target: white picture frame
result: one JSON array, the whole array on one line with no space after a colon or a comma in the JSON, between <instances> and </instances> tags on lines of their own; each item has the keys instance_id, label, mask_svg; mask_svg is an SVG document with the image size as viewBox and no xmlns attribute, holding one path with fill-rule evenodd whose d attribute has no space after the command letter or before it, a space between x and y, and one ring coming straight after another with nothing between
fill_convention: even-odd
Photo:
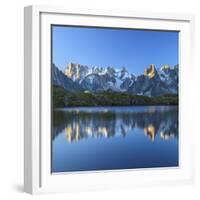
<instances>
[{"instance_id":1,"label":"white picture frame","mask_svg":"<svg viewBox=\"0 0 200 200\"><path fill-rule=\"evenodd\" d=\"M192 103L190 99L190 95L192 82L192 78L194 71L193 57L194 41L194 18L192 15L127 11L79 9L50 6L30 6L25 8L25 16L24 21L25 29L24 62L25 86L24 85L25 94L24 160L24 186L25 192L33 194L61 192L82 191L98 189L106 189L131 188L139 186L166 185L194 183L194 129L188 121L188 117L191 113ZM180 134L179 157L180 166L175 168L166 168L105 171L78 173L69 173L61 175L52 175L50 167L51 157L51 115L50 90L51 92L50 53L50 28L51 24L78 25L83 25L113 27L165 30L175 30L180 31L179 48L180 73L179 74L179 130Z\"/></svg>"}]
</instances>

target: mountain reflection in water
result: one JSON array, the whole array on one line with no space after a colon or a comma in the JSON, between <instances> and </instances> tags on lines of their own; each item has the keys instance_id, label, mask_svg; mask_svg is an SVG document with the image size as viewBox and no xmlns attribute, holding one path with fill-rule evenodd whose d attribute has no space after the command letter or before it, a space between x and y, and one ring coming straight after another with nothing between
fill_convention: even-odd
<instances>
[{"instance_id":1,"label":"mountain reflection in water","mask_svg":"<svg viewBox=\"0 0 200 200\"><path fill-rule=\"evenodd\" d=\"M157 137L159 137L164 140L178 138L178 110L177 106L151 106L145 107L146 106L142 107L107 107L71 108L55 110L53 113L53 130L52 134L53 141L60 133L64 133L66 140L70 143L77 142L83 139L92 138L101 138L99 137L110 138L120 136L126 137L127 134L137 134L137 131L133 131L136 129L142 129L145 136L153 142Z\"/></svg>"}]
</instances>

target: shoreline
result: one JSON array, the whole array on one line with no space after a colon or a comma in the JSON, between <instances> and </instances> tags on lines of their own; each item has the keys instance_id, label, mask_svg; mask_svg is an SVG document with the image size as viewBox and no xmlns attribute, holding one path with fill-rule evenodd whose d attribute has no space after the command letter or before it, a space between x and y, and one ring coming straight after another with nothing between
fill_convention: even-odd
<instances>
[{"instance_id":1,"label":"shoreline","mask_svg":"<svg viewBox=\"0 0 200 200\"><path fill-rule=\"evenodd\" d=\"M66 107L68 106L64 107L52 107L54 108L51 110L56 111L67 109L72 109L87 108L113 108L118 107L118 108L122 107L120 108L135 107L141 108L144 107L175 107L179 108L179 105L168 105L164 104L166 105L124 105L114 106L110 105L109 107L109 105L101 106L102 105L96 106L70 106Z\"/></svg>"}]
</instances>

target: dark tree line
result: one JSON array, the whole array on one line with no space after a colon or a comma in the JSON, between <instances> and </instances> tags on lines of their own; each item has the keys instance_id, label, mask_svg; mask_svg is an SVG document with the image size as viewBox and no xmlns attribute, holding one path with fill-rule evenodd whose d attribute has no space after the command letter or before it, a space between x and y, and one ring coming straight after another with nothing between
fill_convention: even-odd
<instances>
[{"instance_id":1,"label":"dark tree line","mask_svg":"<svg viewBox=\"0 0 200 200\"><path fill-rule=\"evenodd\" d=\"M118 92L109 91L96 93L84 92L70 92L65 90L61 87L55 86L53 86L53 92L52 90L53 100L53 106L56 107L63 107L84 106L124 106L155 105L178 105L178 96L173 94L167 94L160 96L152 97L137 95L132 94L128 93Z\"/></svg>"}]
</instances>

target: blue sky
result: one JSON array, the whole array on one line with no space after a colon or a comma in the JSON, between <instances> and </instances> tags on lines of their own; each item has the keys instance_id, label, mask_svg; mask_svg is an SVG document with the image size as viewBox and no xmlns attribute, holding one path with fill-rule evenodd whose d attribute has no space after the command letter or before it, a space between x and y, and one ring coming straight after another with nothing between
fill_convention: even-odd
<instances>
[{"instance_id":1,"label":"blue sky","mask_svg":"<svg viewBox=\"0 0 200 200\"><path fill-rule=\"evenodd\" d=\"M53 43L52 50L53 63L62 70L67 66L67 63L72 62L90 66L101 66L103 67L112 66L116 68L126 67L128 71L136 75L142 74L145 68L150 64L155 64L157 68L158 68L164 64L174 65L178 64L178 32L164 31L137 30L97 28L76 27L58 26L53 26L52 32L53 34L52 39Z\"/></svg>"}]
</instances>

